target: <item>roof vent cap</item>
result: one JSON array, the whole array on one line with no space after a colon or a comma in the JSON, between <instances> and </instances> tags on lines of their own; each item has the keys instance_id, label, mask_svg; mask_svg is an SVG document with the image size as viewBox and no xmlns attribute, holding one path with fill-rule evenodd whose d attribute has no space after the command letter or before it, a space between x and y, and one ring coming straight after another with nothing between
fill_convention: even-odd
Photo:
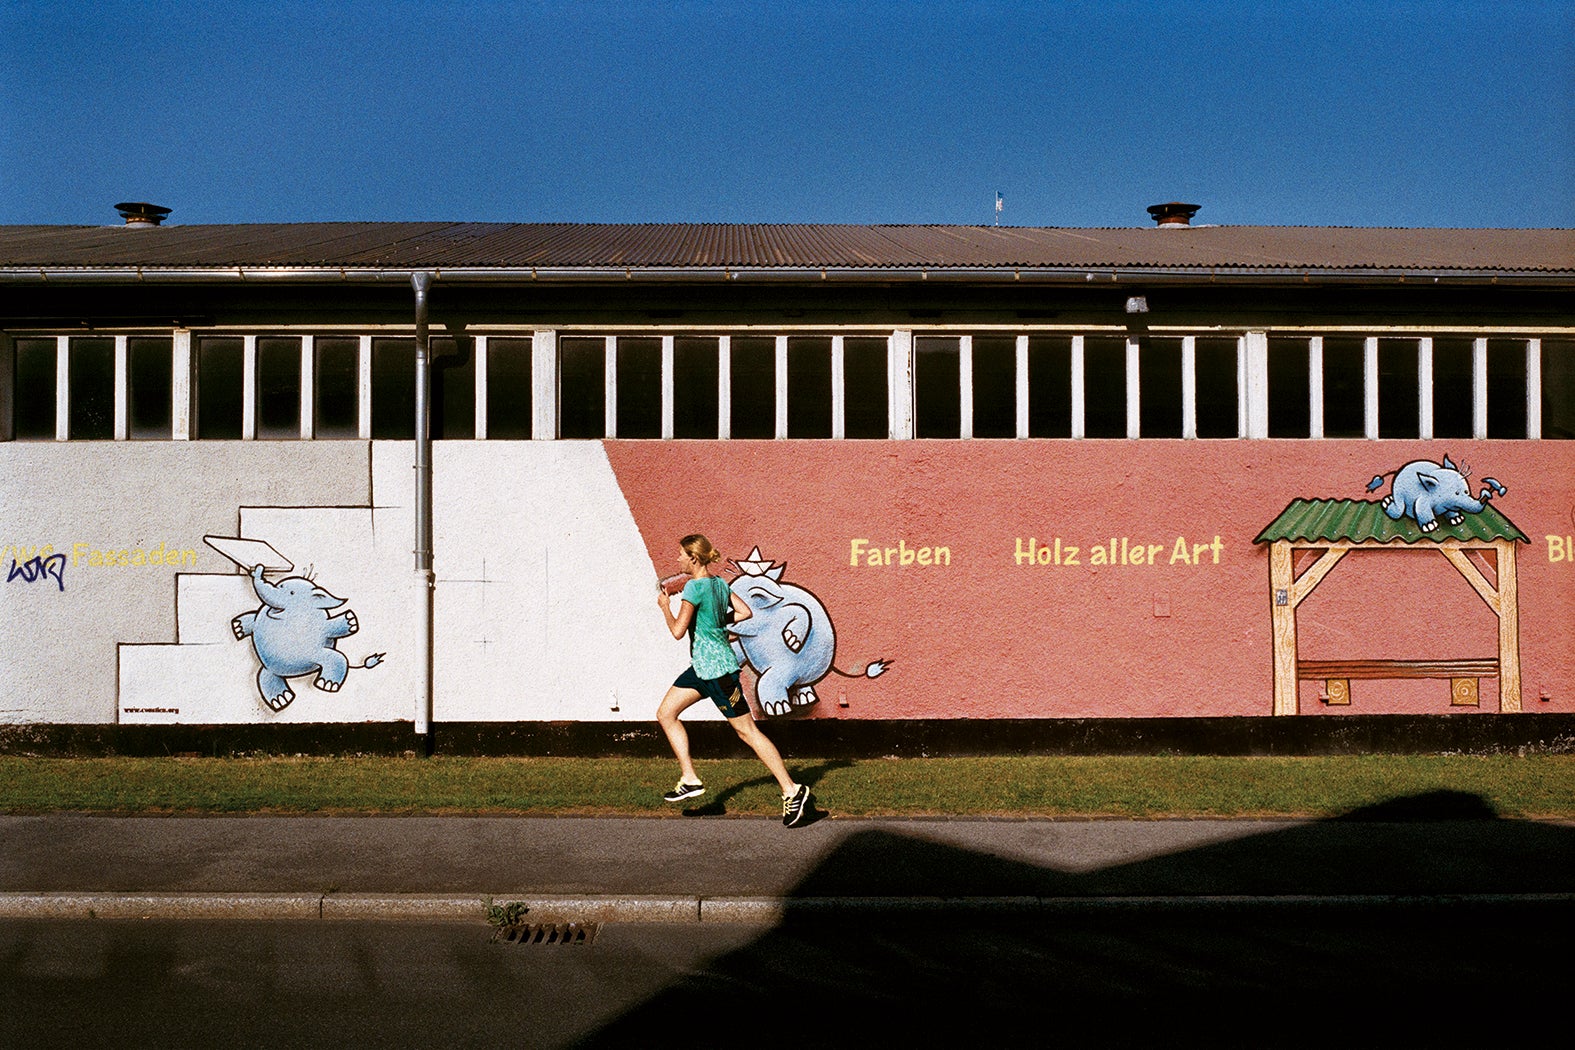
<instances>
[{"instance_id":1,"label":"roof vent cap","mask_svg":"<svg viewBox=\"0 0 1575 1050\"><path fill-rule=\"evenodd\" d=\"M124 220L127 227L143 228L160 225L171 212L170 208L144 202L123 202L115 205L118 212Z\"/></svg>"},{"instance_id":2,"label":"roof vent cap","mask_svg":"<svg viewBox=\"0 0 1575 1050\"><path fill-rule=\"evenodd\" d=\"M1189 226L1192 218L1200 209L1199 205L1177 202L1169 202L1148 207L1147 210L1160 228Z\"/></svg>"}]
</instances>

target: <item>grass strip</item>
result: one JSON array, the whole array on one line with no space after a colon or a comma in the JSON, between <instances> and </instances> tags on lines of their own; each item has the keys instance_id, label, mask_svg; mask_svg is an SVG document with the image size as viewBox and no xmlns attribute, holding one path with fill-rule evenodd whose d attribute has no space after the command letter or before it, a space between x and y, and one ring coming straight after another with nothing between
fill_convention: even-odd
<instances>
[{"instance_id":1,"label":"grass strip","mask_svg":"<svg viewBox=\"0 0 1575 1050\"><path fill-rule=\"evenodd\" d=\"M1397 799L1447 791L1472 796L1504 817L1575 818L1575 756L1383 756L1324 757L1046 756L796 761L790 765L832 814L854 816L1224 817L1237 816L1327 817ZM679 812L658 797L676 778L673 762L653 759L491 758L470 757L200 758L57 758L0 756L0 811L15 814L72 811L124 814L147 813L610 814L653 815ZM775 785L754 761L724 760L698 763L709 792L694 804L719 814L770 815L780 810Z\"/></svg>"}]
</instances>

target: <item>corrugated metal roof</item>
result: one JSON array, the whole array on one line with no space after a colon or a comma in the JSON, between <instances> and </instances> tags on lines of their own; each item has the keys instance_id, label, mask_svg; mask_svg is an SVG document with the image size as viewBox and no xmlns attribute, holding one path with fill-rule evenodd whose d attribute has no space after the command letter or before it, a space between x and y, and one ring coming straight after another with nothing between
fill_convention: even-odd
<instances>
[{"instance_id":1,"label":"corrugated metal roof","mask_svg":"<svg viewBox=\"0 0 1575 1050\"><path fill-rule=\"evenodd\" d=\"M0 268L205 268L267 267L579 269L634 268L839 269L1171 269L1260 273L1339 271L1447 271L1575 275L1575 230L1404 229L1243 226L1099 229L924 225L452 223L361 222L217 225L0 227Z\"/></svg>"},{"instance_id":2,"label":"corrugated metal roof","mask_svg":"<svg viewBox=\"0 0 1575 1050\"><path fill-rule=\"evenodd\" d=\"M1460 525L1451 525L1441 519L1434 530L1424 533L1410 517L1396 521L1389 518L1380 502L1344 499L1296 499L1254 539L1255 544L1278 540L1376 542L1385 543L1399 541L1410 544L1422 541L1509 539L1529 543L1528 538L1493 506L1488 505L1479 514L1465 514Z\"/></svg>"}]
</instances>

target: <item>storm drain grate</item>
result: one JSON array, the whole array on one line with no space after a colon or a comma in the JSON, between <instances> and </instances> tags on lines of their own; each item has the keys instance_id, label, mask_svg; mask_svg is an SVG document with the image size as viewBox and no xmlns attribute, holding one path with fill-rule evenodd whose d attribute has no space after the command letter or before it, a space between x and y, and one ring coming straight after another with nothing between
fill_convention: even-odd
<instances>
[{"instance_id":1,"label":"storm drain grate","mask_svg":"<svg viewBox=\"0 0 1575 1050\"><path fill-rule=\"evenodd\" d=\"M526 923L505 927L497 931L493 940L522 945L588 945L593 943L599 930L599 924L593 923Z\"/></svg>"}]
</instances>

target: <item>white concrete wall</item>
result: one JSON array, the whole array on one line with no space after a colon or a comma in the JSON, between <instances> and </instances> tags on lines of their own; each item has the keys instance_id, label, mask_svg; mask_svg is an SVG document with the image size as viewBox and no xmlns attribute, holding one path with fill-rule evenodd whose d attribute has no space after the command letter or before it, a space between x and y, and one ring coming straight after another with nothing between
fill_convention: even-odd
<instances>
[{"instance_id":1,"label":"white concrete wall","mask_svg":"<svg viewBox=\"0 0 1575 1050\"><path fill-rule=\"evenodd\" d=\"M653 600L657 574L600 442L441 442L435 447L434 466L436 604L434 721L650 719L665 689L686 663L687 650L667 634ZM708 705L695 705L691 717L721 717Z\"/></svg>"},{"instance_id":2,"label":"white concrete wall","mask_svg":"<svg viewBox=\"0 0 1575 1050\"><path fill-rule=\"evenodd\" d=\"M62 443L0 442L0 722L115 723L120 649L172 643L176 638L177 576L185 573L235 575L238 569L202 541L205 534L237 534L243 506L367 505L371 486L369 445L359 442L77 442ZM38 550L61 555L59 576L28 582L21 574L9 579L13 558L23 567ZM159 673L169 687L222 689L223 678L191 681L193 670L173 667ZM162 543L164 551L192 551L178 566L144 564ZM149 699L165 690L140 684L135 706L177 706ZM123 550L128 564L104 564L106 551L117 563ZM228 619L245 606L232 609L218 627L228 632ZM136 667L148 654L129 654ZM254 657L245 685L253 686Z\"/></svg>"},{"instance_id":3,"label":"white concrete wall","mask_svg":"<svg viewBox=\"0 0 1575 1050\"><path fill-rule=\"evenodd\" d=\"M415 720L425 675L420 659L422 579L414 573L413 446L408 442L0 443L0 590L0 653L4 653L0 722L253 723ZM435 543L434 720L649 720L662 693L684 662L683 644L669 638L651 604L656 574L600 442L439 442L434 453ZM261 663L249 639L236 639L230 621L261 606L243 569L203 541L210 535L264 540L295 567L270 579L305 574L355 612L360 630L334 644L355 665L383 653L379 666L353 669L335 693L315 688L312 674L289 679L295 699L279 711L264 704L256 682ZM58 555L46 576L3 582L12 561ZM90 565L110 559L143 560L160 545L182 553L173 565Z\"/></svg>"}]
</instances>

